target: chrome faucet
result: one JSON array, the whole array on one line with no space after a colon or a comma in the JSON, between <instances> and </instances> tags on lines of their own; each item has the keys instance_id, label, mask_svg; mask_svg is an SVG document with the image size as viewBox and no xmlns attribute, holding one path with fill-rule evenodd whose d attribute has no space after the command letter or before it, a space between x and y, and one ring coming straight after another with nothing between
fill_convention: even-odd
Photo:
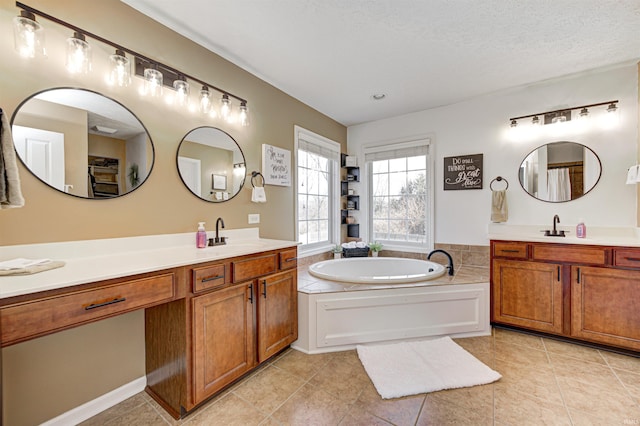
<instances>
[{"instance_id":1,"label":"chrome faucet","mask_svg":"<svg viewBox=\"0 0 640 426\"><path fill-rule=\"evenodd\" d=\"M209 239L209 246L222 245L226 244L226 237L219 237L219 229L220 225L224 230L225 226L223 219L219 216L216 221L215 239Z\"/></svg>"},{"instance_id":2,"label":"chrome faucet","mask_svg":"<svg viewBox=\"0 0 640 426\"><path fill-rule=\"evenodd\" d=\"M558 215L556 213L553 218L553 228L550 232L550 230L545 230L544 236L565 237L565 231L563 230L558 231L557 228L557 224L560 223L560 219Z\"/></svg>"},{"instance_id":3,"label":"chrome faucet","mask_svg":"<svg viewBox=\"0 0 640 426\"><path fill-rule=\"evenodd\" d=\"M430 252L427 257L427 260L430 260L431 256L436 253L441 253L445 255L448 259L449 263L449 265L445 267L449 270L448 275L453 276L454 274L454 267L452 257L449 253L441 249L437 249Z\"/></svg>"}]
</instances>

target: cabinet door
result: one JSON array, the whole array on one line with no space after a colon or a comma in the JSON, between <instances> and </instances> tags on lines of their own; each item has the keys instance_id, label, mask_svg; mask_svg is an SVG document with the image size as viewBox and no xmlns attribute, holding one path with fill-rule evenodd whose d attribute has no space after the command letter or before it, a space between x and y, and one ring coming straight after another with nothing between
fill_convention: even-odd
<instances>
[{"instance_id":1,"label":"cabinet door","mask_svg":"<svg viewBox=\"0 0 640 426\"><path fill-rule=\"evenodd\" d=\"M193 331L193 403L197 404L245 373L255 365L255 338L253 322L253 285L246 283L192 298Z\"/></svg>"},{"instance_id":2,"label":"cabinet door","mask_svg":"<svg viewBox=\"0 0 640 426\"><path fill-rule=\"evenodd\" d=\"M572 313L571 336L605 344L622 347L638 351L640 347L640 310L637 303L640 298L640 271L621 270L593 267L580 267L574 266L571 271Z\"/></svg>"},{"instance_id":3,"label":"cabinet door","mask_svg":"<svg viewBox=\"0 0 640 426\"><path fill-rule=\"evenodd\" d=\"M296 340L298 335L297 322L298 318L297 311L297 271L290 271L263 278L258 280L259 299L258 308L258 361L262 362L278 352Z\"/></svg>"},{"instance_id":4,"label":"cabinet door","mask_svg":"<svg viewBox=\"0 0 640 426\"><path fill-rule=\"evenodd\" d=\"M493 263L492 282L493 312L493 320L500 323L529 328L535 330L552 333L562 333L563 329L562 282L561 265L521 261L495 259Z\"/></svg>"}]
</instances>

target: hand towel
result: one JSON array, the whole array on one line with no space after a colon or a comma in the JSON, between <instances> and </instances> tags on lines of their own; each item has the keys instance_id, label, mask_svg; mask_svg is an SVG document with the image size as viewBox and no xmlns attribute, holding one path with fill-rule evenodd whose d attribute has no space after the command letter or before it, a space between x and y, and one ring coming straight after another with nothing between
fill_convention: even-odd
<instances>
[{"instance_id":1,"label":"hand towel","mask_svg":"<svg viewBox=\"0 0 640 426\"><path fill-rule=\"evenodd\" d=\"M63 267L66 263L63 261L58 261L46 259L30 259L18 258L0 263L0 276L21 275L26 275L41 272L52 269Z\"/></svg>"},{"instance_id":2,"label":"hand towel","mask_svg":"<svg viewBox=\"0 0 640 426\"><path fill-rule=\"evenodd\" d=\"M506 196L506 190L497 190L492 192L491 217L491 221L497 223L502 222L506 222L508 219L508 210Z\"/></svg>"},{"instance_id":3,"label":"hand towel","mask_svg":"<svg viewBox=\"0 0 640 426\"><path fill-rule=\"evenodd\" d=\"M252 197L251 201L255 203L266 203L266 194L264 188L265 187L254 187L252 191Z\"/></svg>"},{"instance_id":4,"label":"hand towel","mask_svg":"<svg viewBox=\"0 0 640 426\"><path fill-rule=\"evenodd\" d=\"M633 165L635 166L630 167L628 171L627 176L626 184L636 184L638 181L638 172L639 166L637 165Z\"/></svg>"},{"instance_id":5,"label":"hand towel","mask_svg":"<svg viewBox=\"0 0 640 426\"><path fill-rule=\"evenodd\" d=\"M0 112L0 193L0 209L22 207L24 204L24 199L21 192L20 181L16 157L10 125L6 113Z\"/></svg>"}]
</instances>

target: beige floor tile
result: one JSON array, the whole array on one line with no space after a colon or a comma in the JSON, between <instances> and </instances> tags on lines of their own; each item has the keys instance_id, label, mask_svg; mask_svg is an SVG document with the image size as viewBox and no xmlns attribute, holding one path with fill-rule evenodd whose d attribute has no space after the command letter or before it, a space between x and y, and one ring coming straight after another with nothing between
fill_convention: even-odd
<instances>
[{"instance_id":1,"label":"beige floor tile","mask_svg":"<svg viewBox=\"0 0 640 426\"><path fill-rule=\"evenodd\" d=\"M167 425L167 424L162 417L150 404L145 403L106 423L104 425L117 426L119 425L124 426L136 425L137 426L152 426Z\"/></svg>"},{"instance_id":2,"label":"beige floor tile","mask_svg":"<svg viewBox=\"0 0 640 426\"><path fill-rule=\"evenodd\" d=\"M257 409L268 415L272 413L283 403L295 393L305 382L302 378L293 375L283 370L273 366L269 366L258 374L245 381L239 386L235 388L232 392L249 403L254 405Z\"/></svg>"},{"instance_id":3,"label":"beige floor tile","mask_svg":"<svg viewBox=\"0 0 640 426\"><path fill-rule=\"evenodd\" d=\"M580 381L587 384L597 384L601 386L615 386L618 382L613 370L606 365L581 361L571 357L550 353L551 364L555 373L558 378L563 378Z\"/></svg>"},{"instance_id":4,"label":"beige floor tile","mask_svg":"<svg viewBox=\"0 0 640 426\"><path fill-rule=\"evenodd\" d=\"M213 404L200 411L183 424L191 426L206 425L244 426L260 424L267 416L242 399L232 393L230 393Z\"/></svg>"},{"instance_id":5,"label":"beige floor tile","mask_svg":"<svg viewBox=\"0 0 640 426\"><path fill-rule=\"evenodd\" d=\"M459 425L464 424L481 426L485 425L489 426L493 426L493 403L487 406L489 415L485 415L487 410L478 410L469 406L464 404L460 405L453 401L447 400L435 399L431 393L426 398L418 419L416 423L417 426L433 425L437 426L444 425Z\"/></svg>"},{"instance_id":6,"label":"beige floor tile","mask_svg":"<svg viewBox=\"0 0 640 426\"><path fill-rule=\"evenodd\" d=\"M427 397L430 406L441 404L446 407L450 407L454 406L466 412L474 412L480 418L489 418L493 417L494 387L493 383L486 385L447 390L430 393Z\"/></svg>"},{"instance_id":7,"label":"beige floor tile","mask_svg":"<svg viewBox=\"0 0 640 426\"><path fill-rule=\"evenodd\" d=\"M640 404L640 374L633 373L626 370L622 370L614 369L614 373L623 384L625 388L638 404Z\"/></svg>"},{"instance_id":8,"label":"beige floor tile","mask_svg":"<svg viewBox=\"0 0 640 426\"><path fill-rule=\"evenodd\" d=\"M480 353L488 353L493 354L494 345L494 340L493 336L484 336L482 337L478 337L460 338L454 339L455 342L467 351L475 356Z\"/></svg>"},{"instance_id":9,"label":"beige floor tile","mask_svg":"<svg viewBox=\"0 0 640 426\"><path fill-rule=\"evenodd\" d=\"M328 362L330 354L324 354L308 355L296 350L291 350L273 363L273 365L305 380L305 381L309 379L322 367Z\"/></svg>"},{"instance_id":10,"label":"beige floor tile","mask_svg":"<svg viewBox=\"0 0 640 426\"><path fill-rule=\"evenodd\" d=\"M101 425L127 413L132 410L144 404L147 404L147 398L145 398L146 393L141 392L112 407L89 419L84 422L80 423L80 425L85 426Z\"/></svg>"},{"instance_id":11,"label":"beige floor tile","mask_svg":"<svg viewBox=\"0 0 640 426\"><path fill-rule=\"evenodd\" d=\"M495 345L495 358L496 362L501 361L508 361L518 363L524 368L530 366L549 366L549 359L546 351L535 349L531 347L508 343L501 341L496 338Z\"/></svg>"},{"instance_id":12,"label":"beige floor tile","mask_svg":"<svg viewBox=\"0 0 640 426\"><path fill-rule=\"evenodd\" d=\"M505 393L496 387L495 392L495 421L510 425L571 425L571 421L567 410L563 405L544 402L536 398L516 391Z\"/></svg>"},{"instance_id":13,"label":"beige floor tile","mask_svg":"<svg viewBox=\"0 0 640 426\"><path fill-rule=\"evenodd\" d=\"M392 424L363 410L363 409L357 406L351 406L350 410L343 418L340 423L341 426L392 426Z\"/></svg>"},{"instance_id":14,"label":"beige floor tile","mask_svg":"<svg viewBox=\"0 0 640 426\"><path fill-rule=\"evenodd\" d=\"M270 416L269 416L260 423L259 426L280 426L283 424L272 417Z\"/></svg>"},{"instance_id":15,"label":"beige floor tile","mask_svg":"<svg viewBox=\"0 0 640 426\"><path fill-rule=\"evenodd\" d=\"M365 388L356 402L355 405L361 409L398 426L405 425L413 425L417 419L423 402L425 398L425 395L410 396L401 398L389 399L382 399L374 387L370 382Z\"/></svg>"},{"instance_id":16,"label":"beige floor tile","mask_svg":"<svg viewBox=\"0 0 640 426\"><path fill-rule=\"evenodd\" d=\"M527 394L538 399L558 404L563 404L562 396L558 387L555 375L551 367L540 367L524 368L520 365L504 361L498 361L495 368L503 377L494 384L495 388L506 394L513 392L517 392Z\"/></svg>"},{"instance_id":17,"label":"beige floor tile","mask_svg":"<svg viewBox=\"0 0 640 426\"><path fill-rule=\"evenodd\" d=\"M640 375L640 358L620 354L606 351L601 351L602 355L608 364L611 368L626 370L633 372Z\"/></svg>"},{"instance_id":18,"label":"beige floor tile","mask_svg":"<svg viewBox=\"0 0 640 426\"><path fill-rule=\"evenodd\" d=\"M580 411L569 408L569 412L574 425L579 426L593 426L632 425L636 425L640 424L640 418L630 418L624 415L621 417L604 412L595 414Z\"/></svg>"},{"instance_id":19,"label":"beige floor tile","mask_svg":"<svg viewBox=\"0 0 640 426\"><path fill-rule=\"evenodd\" d=\"M332 359L326 364L310 379L309 384L316 386L333 396L339 398L348 404L354 403L358 399L364 388L371 382L363 366L359 363L338 359Z\"/></svg>"},{"instance_id":20,"label":"beige floor tile","mask_svg":"<svg viewBox=\"0 0 640 426\"><path fill-rule=\"evenodd\" d=\"M607 413L608 417L619 418L627 417L630 418L640 418L640 409L637 404L620 383L614 386L601 386L565 378L558 378L558 382L565 404L568 408L596 415L601 415L601 413Z\"/></svg>"},{"instance_id":21,"label":"beige floor tile","mask_svg":"<svg viewBox=\"0 0 640 426\"><path fill-rule=\"evenodd\" d=\"M542 339L547 351L551 354L557 354L585 361L597 363L601 364L605 364L605 360L600 354L599 350L572 343L565 342L551 339Z\"/></svg>"},{"instance_id":22,"label":"beige floor tile","mask_svg":"<svg viewBox=\"0 0 640 426\"><path fill-rule=\"evenodd\" d=\"M497 347L499 343L506 343L533 348L541 351L545 350L544 346L540 337L519 332L497 328L495 330L495 342Z\"/></svg>"},{"instance_id":23,"label":"beige floor tile","mask_svg":"<svg viewBox=\"0 0 640 426\"><path fill-rule=\"evenodd\" d=\"M349 410L349 406L341 400L330 395L322 390L308 384L306 384L272 414L273 418L285 425L337 425Z\"/></svg>"}]
</instances>

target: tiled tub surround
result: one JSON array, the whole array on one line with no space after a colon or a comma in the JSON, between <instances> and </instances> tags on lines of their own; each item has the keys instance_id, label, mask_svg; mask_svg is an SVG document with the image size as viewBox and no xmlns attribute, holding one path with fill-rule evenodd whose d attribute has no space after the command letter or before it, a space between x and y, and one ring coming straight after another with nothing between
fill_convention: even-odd
<instances>
[{"instance_id":1,"label":"tiled tub surround","mask_svg":"<svg viewBox=\"0 0 640 426\"><path fill-rule=\"evenodd\" d=\"M356 344L447 335L459 337L486 335L490 333L489 322L489 288L488 247L459 245L437 245L454 256L455 276L445 275L436 279L422 282L387 285L371 285L329 281L312 276L308 271L308 266L299 266L298 279L299 338L291 346L306 353L318 353L353 349ZM382 250L383 255L426 259L426 255L410 255ZM433 256L431 260L446 264L446 256Z\"/></svg>"}]
</instances>

